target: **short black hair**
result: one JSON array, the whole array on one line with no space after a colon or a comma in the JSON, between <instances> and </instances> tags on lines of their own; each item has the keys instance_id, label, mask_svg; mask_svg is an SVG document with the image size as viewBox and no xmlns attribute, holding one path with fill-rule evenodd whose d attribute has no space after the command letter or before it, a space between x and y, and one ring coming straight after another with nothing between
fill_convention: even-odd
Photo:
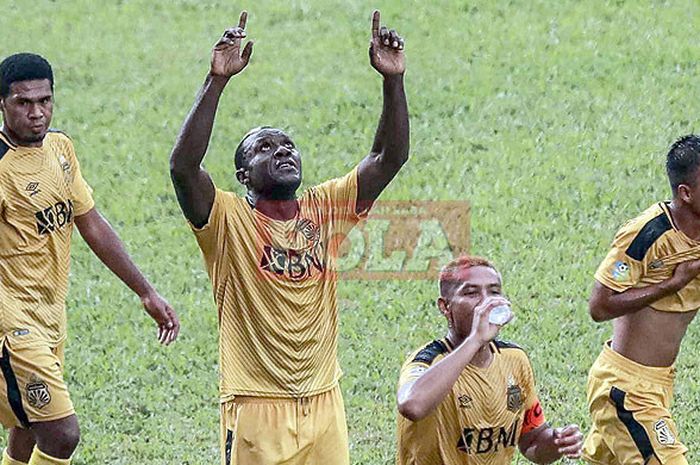
<instances>
[{"instance_id":1,"label":"short black hair","mask_svg":"<svg viewBox=\"0 0 700 465\"><path fill-rule=\"evenodd\" d=\"M235 169L238 170L244 168L245 162L244 154L245 156L243 145L248 137L262 130L267 129L274 129L270 126L259 126L248 131L241 140L238 145L235 151L234 160Z\"/></svg>"},{"instance_id":2,"label":"short black hair","mask_svg":"<svg viewBox=\"0 0 700 465\"><path fill-rule=\"evenodd\" d=\"M700 137L694 134L690 134L682 137L673 143L667 155L666 168L668 176L674 196L676 195L679 184L693 185L696 172L700 165Z\"/></svg>"},{"instance_id":3,"label":"short black hair","mask_svg":"<svg viewBox=\"0 0 700 465\"><path fill-rule=\"evenodd\" d=\"M11 83L23 81L48 79L53 93L54 81L53 72L51 66L47 60L39 55L30 53L18 53L5 58L0 64L0 97L3 98L9 96Z\"/></svg>"}]
</instances>

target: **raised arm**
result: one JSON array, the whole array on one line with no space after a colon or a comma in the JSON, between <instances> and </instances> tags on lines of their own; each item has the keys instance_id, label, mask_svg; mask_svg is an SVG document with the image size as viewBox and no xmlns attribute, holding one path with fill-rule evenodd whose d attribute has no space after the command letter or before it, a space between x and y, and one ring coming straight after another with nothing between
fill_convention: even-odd
<instances>
[{"instance_id":1,"label":"raised arm","mask_svg":"<svg viewBox=\"0 0 700 465\"><path fill-rule=\"evenodd\" d=\"M157 292L132 261L115 231L99 212L94 208L84 214L75 217L75 223L81 235L91 249L105 265L133 291L138 295L145 309L158 325L158 338L160 342L166 345L176 339L179 331L180 325L177 315L170 305Z\"/></svg>"},{"instance_id":2,"label":"raised arm","mask_svg":"<svg viewBox=\"0 0 700 465\"><path fill-rule=\"evenodd\" d=\"M672 277L658 283L645 287L628 289L623 292L617 292L596 281L589 300L589 311L593 321L600 322L610 320L626 314L634 313L668 295L675 293L684 287L700 273L700 259L681 263L677 266Z\"/></svg>"},{"instance_id":3,"label":"raised arm","mask_svg":"<svg viewBox=\"0 0 700 465\"><path fill-rule=\"evenodd\" d=\"M237 27L227 29L213 48L210 70L182 127L170 157L170 170L173 183L180 206L186 218L197 227L205 226L213 205L215 192L213 181L201 165L207 149L220 97L230 78L243 70L248 63L252 52L253 42L249 41L241 51L241 40L246 37L245 28L248 14L243 10Z\"/></svg>"},{"instance_id":4,"label":"raised arm","mask_svg":"<svg viewBox=\"0 0 700 465\"><path fill-rule=\"evenodd\" d=\"M404 41L393 29L389 30L384 26L380 26L380 13L375 9L372 20L372 35L369 52L371 65L383 76L383 108L371 152L359 165L358 174L358 192L357 213L361 212L371 205L378 197L408 159L409 147L409 117L403 79L405 68Z\"/></svg>"},{"instance_id":5,"label":"raised arm","mask_svg":"<svg viewBox=\"0 0 700 465\"><path fill-rule=\"evenodd\" d=\"M453 351L422 374L419 378L400 387L398 394L398 409L401 415L412 421L418 421L426 417L440 404L450 391L464 369L469 364L480 349L497 335L500 327L488 322L488 315L493 308L508 303L504 298L492 298L477 306L474 311L471 334Z\"/></svg>"}]
</instances>

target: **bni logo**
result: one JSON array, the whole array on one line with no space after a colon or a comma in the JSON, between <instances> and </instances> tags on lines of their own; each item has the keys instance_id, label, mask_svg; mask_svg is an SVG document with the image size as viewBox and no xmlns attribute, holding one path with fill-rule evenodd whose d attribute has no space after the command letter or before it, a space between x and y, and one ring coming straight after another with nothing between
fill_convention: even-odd
<instances>
[{"instance_id":1,"label":"bni logo","mask_svg":"<svg viewBox=\"0 0 700 465\"><path fill-rule=\"evenodd\" d=\"M28 192L30 197L32 197L38 194L42 191L39 188L39 183L37 182L31 182L29 183L28 183L25 189L26 192Z\"/></svg>"}]
</instances>

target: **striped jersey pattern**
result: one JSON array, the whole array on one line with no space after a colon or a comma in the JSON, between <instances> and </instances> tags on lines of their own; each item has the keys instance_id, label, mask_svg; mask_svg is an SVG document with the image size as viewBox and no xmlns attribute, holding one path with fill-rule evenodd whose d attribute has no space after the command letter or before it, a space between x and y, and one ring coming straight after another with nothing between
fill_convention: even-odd
<instances>
[{"instance_id":1,"label":"striped jersey pattern","mask_svg":"<svg viewBox=\"0 0 700 465\"><path fill-rule=\"evenodd\" d=\"M70 244L74 217L87 213L94 205L90 188L82 177L72 142L66 135L57 131L49 131L40 147L24 147L13 144L4 134L0 133L0 338L10 337L16 346L41 341L55 346L66 338L65 298L67 293L70 258Z\"/></svg>"},{"instance_id":2,"label":"striped jersey pattern","mask_svg":"<svg viewBox=\"0 0 700 465\"><path fill-rule=\"evenodd\" d=\"M674 223L668 202L659 202L650 207L638 216L624 224L617 232L609 252L595 273L595 279L605 286L617 292L622 292L628 289L645 287L665 280L671 277L676 267L680 263L700 258L700 242L687 237ZM700 277L697 277L679 291L649 305L656 310L670 312L683 312L694 311L700 308Z\"/></svg>"},{"instance_id":3,"label":"striped jersey pattern","mask_svg":"<svg viewBox=\"0 0 700 465\"><path fill-rule=\"evenodd\" d=\"M433 412L423 419L415 422L398 415L398 448L397 465L449 465L472 464L497 465L510 463L517 448L521 434L544 424L545 419L537 397L532 369L526 353L515 344L496 340L488 344L494 357L491 364L485 368L467 365L447 396ZM433 365L447 356L452 349L446 338L432 342L412 353L402 367L399 383L399 390L405 385L418 379Z\"/></svg>"},{"instance_id":4,"label":"striped jersey pattern","mask_svg":"<svg viewBox=\"0 0 700 465\"><path fill-rule=\"evenodd\" d=\"M343 177L334 179L307 190L298 199L298 212L295 218L285 221L271 219L252 207L245 199L218 189L207 224L201 229L193 228L211 280L219 317L220 393L223 402L237 395L294 398L310 396L327 391L335 386L341 374L337 358L338 312L336 294L336 261L339 244L360 218L355 212L357 192L357 168Z\"/></svg>"}]
</instances>

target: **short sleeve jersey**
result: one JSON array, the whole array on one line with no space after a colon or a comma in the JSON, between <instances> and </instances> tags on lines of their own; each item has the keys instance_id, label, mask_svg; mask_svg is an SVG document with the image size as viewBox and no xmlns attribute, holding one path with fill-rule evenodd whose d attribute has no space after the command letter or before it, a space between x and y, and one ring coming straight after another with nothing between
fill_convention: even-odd
<instances>
[{"instance_id":1,"label":"short sleeve jersey","mask_svg":"<svg viewBox=\"0 0 700 465\"><path fill-rule=\"evenodd\" d=\"M510 463L522 435L544 424L545 418L536 391L533 372L526 353L514 344L502 341L493 341L488 345L494 356L491 364L486 369L468 365L463 371L448 395L434 411L424 419L414 422L398 415L398 465L454 465L479 464L500 465ZM434 341L411 354L401 369L399 388L423 375L433 364L437 363L452 350L448 341L444 339Z\"/></svg>"},{"instance_id":2,"label":"short sleeve jersey","mask_svg":"<svg viewBox=\"0 0 700 465\"><path fill-rule=\"evenodd\" d=\"M74 217L84 214L94 207L91 190L82 176L71 140L61 132L49 131L40 147L27 147L14 145L5 135L0 133L0 337L11 337L16 345L35 343L39 341L53 345L60 343L66 336L65 298L67 294L70 257L70 245Z\"/></svg>"},{"instance_id":3,"label":"short sleeve jersey","mask_svg":"<svg viewBox=\"0 0 700 465\"><path fill-rule=\"evenodd\" d=\"M251 206L245 198L217 189L213 206L207 224L201 229L194 228L212 284L219 317L220 339L220 394L223 401L238 395L297 398L314 395L334 388L341 374L337 358L338 312L336 294L336 262L339 244L361 217L355 213L357 196L357 168L343 177L334 179L307 190L298 199L298 212L295 218L284 222L270 218Z\"/></svg>"},{"instance_id":4,"label":"short sleeve jersey","mask_svg":"<svg viewBox=\"0 0 700 465\"><path fill-rule=\"evenodd\" d=\"M609 252L595 273L595 279L608 288L621 293L627 289L645 287L665 280L671 277L677 265L682 262L700 258L700 242L692 240L676 227L671 216L668 203L661 202L650 207L637 217L624 224L616 234ZM700 306L700 276L676 293L669 295L651 304L655 310L670 312L684 312L697 310Z\"/></svg>"}]
</instances>

